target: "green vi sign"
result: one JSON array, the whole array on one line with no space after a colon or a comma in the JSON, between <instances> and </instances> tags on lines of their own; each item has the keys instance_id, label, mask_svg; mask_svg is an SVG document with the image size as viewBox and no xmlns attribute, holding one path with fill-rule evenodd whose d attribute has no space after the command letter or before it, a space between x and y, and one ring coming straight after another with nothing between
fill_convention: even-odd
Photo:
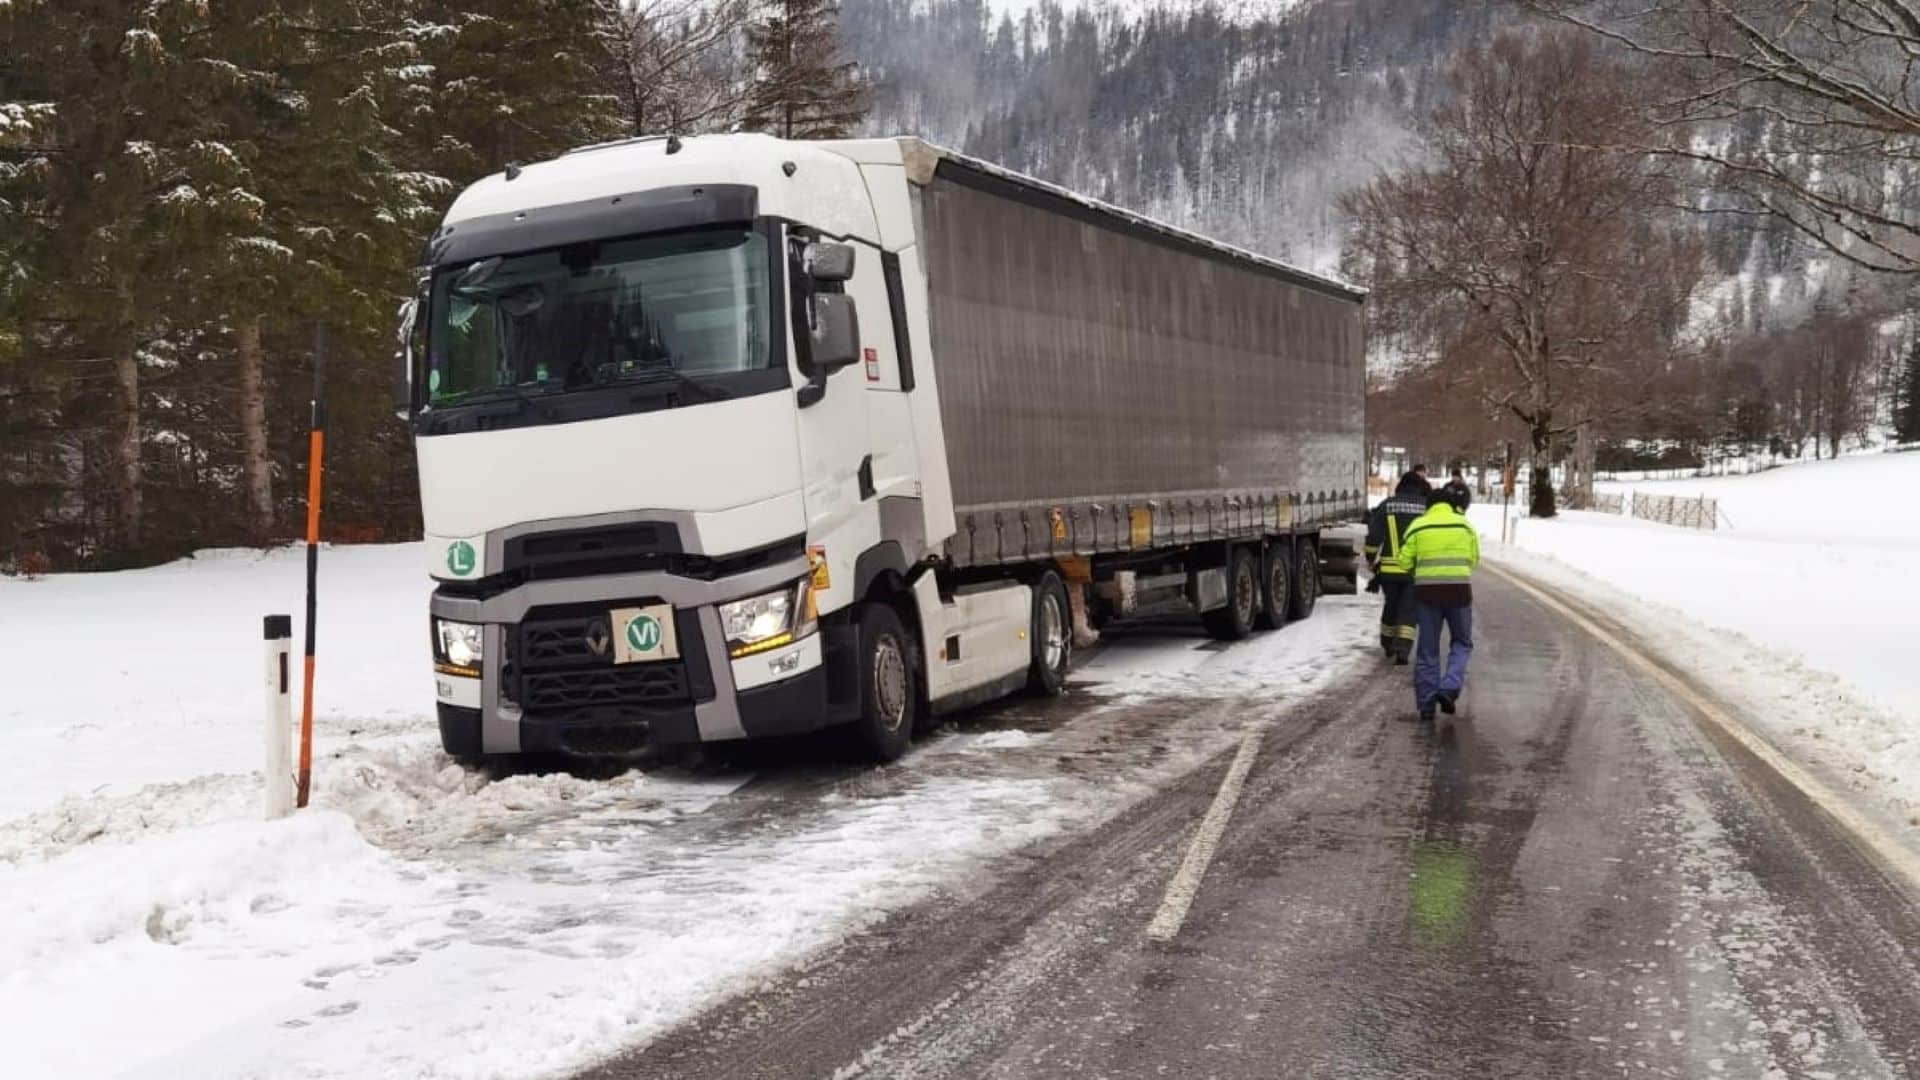
<instances>
[{"instance_id":1,"label":"green vi sign","mask_svg":"<svg viewBox=\"0 0 1920 1080\"><path fill-rule=\"evenodd\" d=\"M474 547L466 540L456 540L448 545L446 561L449 572L456 577L464 577L473 573L476 568L476 553Z\"/></svg>"},{"instance_id":2,"label":"green vi sign","mask_svg":"<svg viewBox=\"0 0 1920 1080\"><path fill-rule=\"evenodd\" d=\"M626 630L626 638L628 646L637 654L651 653L660 646L662 639L662 631L660 621L652 615L640 614L628 622Z\"/></svg>"}]
</instances>

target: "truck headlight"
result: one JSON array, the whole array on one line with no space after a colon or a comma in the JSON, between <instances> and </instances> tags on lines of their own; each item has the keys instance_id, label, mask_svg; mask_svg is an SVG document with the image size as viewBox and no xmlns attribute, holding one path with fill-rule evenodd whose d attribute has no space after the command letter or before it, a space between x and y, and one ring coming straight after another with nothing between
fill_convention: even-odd
<instances>
[{"instance_id":1,"label":"truck headlight","mask_svg":"<svg viewBox=\"0 0 1920 1080\"><path fill-rule=\"evenodd\" d=\"M776 591L720 605L719 614L730 657L737 658L779 647L812 634L818 628L809 578L804 579Z\"/></svg>"},{"instance_id":2,"label":"truck headlight","mask_svg":"<svg viewBox=\"0 0 1920 1080\"><path fill-rule=\"evenodd\" d=\"M436 638L440 654L448 664L463 668L478 668L483 654L483 629L482 625L435 618Z\"/></svg>"}]
</instances>

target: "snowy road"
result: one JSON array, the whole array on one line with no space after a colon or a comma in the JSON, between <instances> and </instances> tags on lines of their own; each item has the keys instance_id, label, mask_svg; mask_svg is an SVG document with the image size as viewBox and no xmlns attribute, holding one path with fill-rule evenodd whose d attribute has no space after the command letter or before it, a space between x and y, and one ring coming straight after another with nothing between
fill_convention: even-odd
<instances>
[{"instance_id":1,"label":"snowy road","mask_svg":"<svg viewBox=\"0 0 1920 1080\"><path fill-rule=\"evenodd\" d=\"M1480 584L1480 653L1463 717L1432 732L1408 723L1403 669L1382 680L1349 679L1289 708L1251 696L1227 706L1269 728L1183 928L1165 945L1145 934L1235 751L1231 749L1091 831L1041 841L973 892L942 890L784 977L712 1010L592 1077L1476 1076L1905 1077L1920 1074L1920 906L1839 832L1831 819L1735 743L1697 724L1687 705L1581 630L1490 574Z\"/></svg>"}]
</instances>

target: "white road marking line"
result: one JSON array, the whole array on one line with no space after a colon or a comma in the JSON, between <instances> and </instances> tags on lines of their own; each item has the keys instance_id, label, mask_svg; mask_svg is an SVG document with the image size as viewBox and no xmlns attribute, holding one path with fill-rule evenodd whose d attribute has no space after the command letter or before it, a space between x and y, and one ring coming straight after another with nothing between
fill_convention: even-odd
<instances>
[{"instance_id":1,"label":"white road marking line","mask_svg":"<svg viewBox=\"0 0 1920 1080\"><path fill-rule=\"evenodd\" d=\"M1148 939L1163 942L1171 940L1181 928L1243 788L1264 736L1264 727L1244 737L1215 797L1192 840L1180 867L1168 885L1163 901L1146 930Z\"/></svg>"},{"instance_id":2,"label":"white road marking line","mask_svg":"<svg viewBox=\"0 0 1920 1080\"><path fill-rule=\"evenodd\" d=\"M1673 694L1692 706L1697 713L1760 759L1849 832L1855 840L1876 855L1887 869L1904 878L1903 884L1915 895L1920 895L1920 856L1886 835L1809 772L1653 660L1539 588L1522 579L1516 572L1488 564L1487 569L1575 624L1643 670Z\"/></svg>"}]
</instances>

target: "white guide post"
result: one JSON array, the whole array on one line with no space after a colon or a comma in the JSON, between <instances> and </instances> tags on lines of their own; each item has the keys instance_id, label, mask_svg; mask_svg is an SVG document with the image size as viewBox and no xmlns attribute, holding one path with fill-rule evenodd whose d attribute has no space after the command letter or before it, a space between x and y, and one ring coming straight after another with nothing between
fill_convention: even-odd
<instances>
[{"instance_id":1,"label":"white guide post","mask_svg":"<svg viewBox=\"0 0 1920 1080\"><path fill-rule=\"evenodd\" d=\"M291 620L289 615L267 615L264 620L266 713L264 777L266 817L270 820L286 816L294 808L294 781L291 756L292 720L290 685L290 668Z\"/></svg>"}]
</instances>

